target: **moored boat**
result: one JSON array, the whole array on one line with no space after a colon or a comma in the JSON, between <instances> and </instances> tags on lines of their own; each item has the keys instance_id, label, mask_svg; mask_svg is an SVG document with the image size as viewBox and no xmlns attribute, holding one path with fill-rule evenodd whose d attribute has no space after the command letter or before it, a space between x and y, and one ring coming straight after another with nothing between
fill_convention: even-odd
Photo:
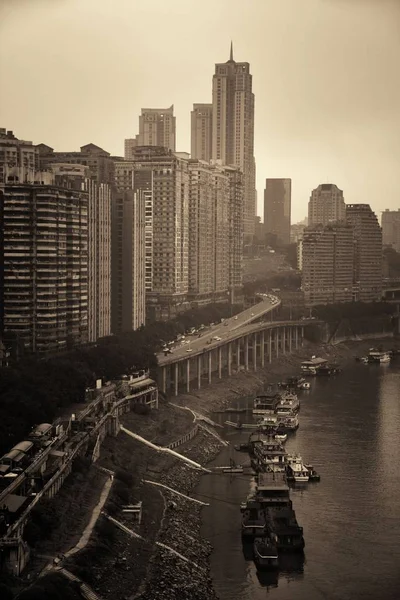
<instances>
[{"instance_id":1,"label":"moored boat","mask_svg":"<svg viewBox=\"0 0 400 600\"><path fill-rule=\"evenodd\" d=\"M374 349L370 349L368 356L368 362L384 364L390 362L391 358L391 356L389 352L379 351Z\"/></svg>"},{"instance_id":2,"label":"moored boat","mask_svg":"<svg viewBox=\"0 0 400 600\"><path fill-rule=\"evenodd\" d=\"M277 569L279 565L278 552L276 544L276 536L271 535L269 536L259 537L255 538L253 545L254 559L255 564L258 569L263 570Z\"/></svg>"},{"instance_id":3,"label":"moored boat","mask_svg":"<svg viewBox=\"0 0 400 600\"><path fill-rule=\"evenodd\" d=\"M309 480L309 473L300 456L287 456L287 478L297 483L307 483Z\"/></svg>"}]
</instances>

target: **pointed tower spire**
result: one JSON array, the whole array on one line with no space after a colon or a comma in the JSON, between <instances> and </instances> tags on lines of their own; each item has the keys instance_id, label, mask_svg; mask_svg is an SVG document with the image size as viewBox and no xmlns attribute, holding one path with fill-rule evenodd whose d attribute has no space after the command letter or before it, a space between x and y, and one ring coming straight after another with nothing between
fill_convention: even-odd
<instances>
[{"instance_id":1,"label":"pointed tower spire","mask_svg":"<svg viewBox=\"0 0 400 600\"><path fill-rule=\"evenodd\" d=\"M233 41L231 41L230 52L230 59L228 60L232 61L234 60L233 57Z\"/></svg>"}]
</instances>

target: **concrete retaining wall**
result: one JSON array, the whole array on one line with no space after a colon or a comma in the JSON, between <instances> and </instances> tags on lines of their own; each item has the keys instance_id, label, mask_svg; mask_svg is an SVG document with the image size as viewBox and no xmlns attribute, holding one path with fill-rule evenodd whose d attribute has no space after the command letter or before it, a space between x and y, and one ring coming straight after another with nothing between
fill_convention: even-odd
<instances>
[{"instance_id":1,"label":"concrete retaining wall","mask_svg":"<svg viewBox=\"0 0 400 600\"><path fill-rule=\"evenodd\" d=\"M200 425L196 424L191 431L175 441L166 446L167 448L171 449L175 449L181 445L194 438L197 434L199 430L199 426Z\"/></svg>"}]
</instances>

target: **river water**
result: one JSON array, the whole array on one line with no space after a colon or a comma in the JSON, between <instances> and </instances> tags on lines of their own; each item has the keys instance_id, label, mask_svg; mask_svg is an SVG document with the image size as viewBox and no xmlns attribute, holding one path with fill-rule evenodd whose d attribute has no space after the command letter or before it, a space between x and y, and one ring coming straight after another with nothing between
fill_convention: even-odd
<instances>
[{"instance_id":1,"label":"river water","mask_svg":"<svg viewBox=\"0 0 400 600\"><path fill-rule=\"evenodd\" d=\"M211 474L203 476L196 490L196 497L211 504L203 510L203 536L212 542L211 568L215 589L221 600L258 600L268 597L278 600L396 600L400 599L400 356L391 365L369 365L355 364L334 378L313 378L311 391L300 392L301 409L299 430L286 441L287 451L300 453L305 461L312 463L321 476L321 481L292 489L291 496L298 523L304 528L305 550L304 558L287 555L277 574L258 574L250 554L242 549L239 505L249 493L250 477L243 475ZM231 443L212 464L226 465L231 457L237 462L248 462L248 455L233 450L233 443L247 441L248 434L225 428L225 436ZM213 418L222 424L225 420L251 422L251 412L244 414L218 414ZM250 406L251 399L243 399L236 403Z\"/></svg>"}]
</instances>

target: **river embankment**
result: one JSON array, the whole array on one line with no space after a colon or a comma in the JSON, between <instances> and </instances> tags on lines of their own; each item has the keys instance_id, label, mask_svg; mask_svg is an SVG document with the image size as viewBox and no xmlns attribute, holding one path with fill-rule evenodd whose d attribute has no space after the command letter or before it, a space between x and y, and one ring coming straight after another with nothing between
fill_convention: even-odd
<instances>
[{"instance_id":1,"label":"river embankment","mask_svg":"<svg viewBox=\"0 0 400 600\"><path fill-rule=\"evenodd\" d=\"M132 531L140 535L141 540L110 526L104 516L100 517L87 548L68 560L66 567L87 582L105 599L138 600L172 600L177 599L211 600L217 596L213 590L209 567L210 543L201 537L201 505L189 499L146 482L151 481L165 485L189 497L198 483L202 473L180 460L152 449L120 431L116 438L105 438L98 464L115 472L119 470L130 473L132 478L128 496L126 490L120 490L120 482L114 483L110 499L104 509ZM306 342L302 348L274 359L261 370L235 373L228 379L218 380L200 390L161 401L159 410L146 415L127 413L122 420L125 427L152 442L164 446L179 439L194 428L194 416L186 407L212 417L212 412L230 406L237 399L257 393L265 385L299 373L300 362L314 354L340 364L344 368L359 355L365 354L372 345L382 344L386 349L394 345L393 339L382 339L350 341L335 345L323 345ZM196 436L175 449L181 454L203 465L214 459L222 448L222 442L218 440L218 429L210 433L201 427ZM131 516L115 508L129 502L143 502L142 519L140 524L135 523Z\"/></svg>"}]
</instances>

